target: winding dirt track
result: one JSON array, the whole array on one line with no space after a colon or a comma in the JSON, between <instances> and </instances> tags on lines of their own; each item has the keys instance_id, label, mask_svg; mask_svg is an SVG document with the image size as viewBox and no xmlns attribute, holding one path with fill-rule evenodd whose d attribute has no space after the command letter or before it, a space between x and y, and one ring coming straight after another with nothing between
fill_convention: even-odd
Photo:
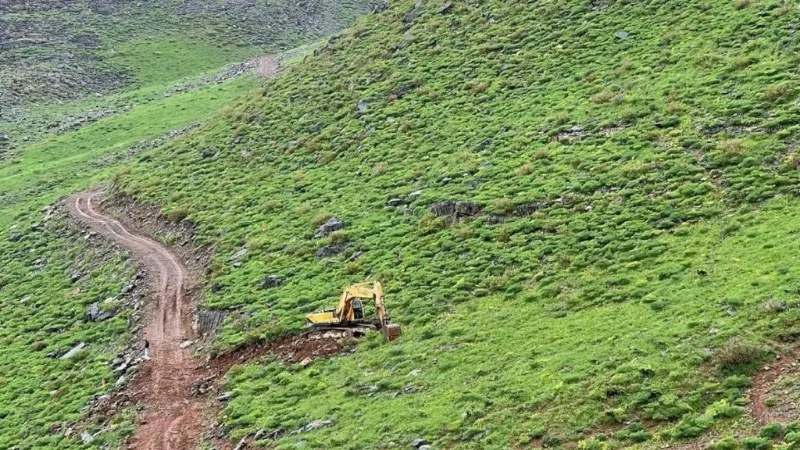
<instances>
[{"instance_id":1,"label":"winding dirt track","mask_svg":"<svg viewBox=\"0 0 800 450\"><path fill-rule=\"evenodd\" d=\"M188 450L196 448L203 430L202 399L191 395L190 389L199 376L200 364L192 359L180 345L186 339L192 336L190 302L186 294L189 282L186 268L165 248L154 240L131 233L118 221L103 214L98 208L100 192L89 192L72 197L69 202L70 213L76 219L88 225L93 229L130 250L145 269L152 287L145 337L150 343L150 361L145 362L135 380L134 389L142 398L145 408L137 432L127 448L138 450Z\"/></svg>"}]
</instances>

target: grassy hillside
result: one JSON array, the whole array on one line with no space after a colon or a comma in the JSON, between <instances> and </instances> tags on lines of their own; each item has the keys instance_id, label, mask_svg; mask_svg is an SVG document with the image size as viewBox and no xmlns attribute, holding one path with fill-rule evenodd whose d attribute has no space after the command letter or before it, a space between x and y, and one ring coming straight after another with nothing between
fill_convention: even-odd
<instances>
[{"instance_id":1,"label":"grassy hillside","mask_svg":"<svg viewBox=\"0 0 800 450\"><path fill-rule=\"evenodd\" d=\"M278 448L380 448L403 447L422 437L438 448L523 448L564 445L591 448L655 445L734 429L756 433L745 416L747 375L794 346L798 335L798 187L797 30L800 12L794 3L763 1L520 2L395 1L385 13L364 18L305 61L201 129L147 155L119 177L115 192L162 205L165 215L193 220L202 241L216 246L216 259L208 271L216 288L205 293L206 308L238 308L227 318L216 344L220 350L301 328L304 314L333 303L342 285L369 277L384 280L391 314L404 328L404 337L390 345L368 338L354 354L301 368L270 363L239 368L228 379L234 397L220 416L234 439L262 428L293 430L313 420L332 419L333 426L261 443ZM315 229L332 215L346 222L345 230L314 239ZM260 281L270 274L285 280L280 287L263 290Z\"/></svg>"},{"instance_id":2,"label":"grassy hillside","mask_svg":"<svg viewBox=\"0 0 800 450\"><path fill-rule=\"evenodd\" d=\"M331 34L350 24L359 15L371 10L372 6L367 0L297 2L248 0L233 2L219 2L206 0L125 2L85 0L34 0L4 2L0 7L0 159L13 148L28 142L43 130L52 131L53 122L69 122L86 114L86 110L65 108L64 103L97 98L108 94L172 83L183 78L218 69L223 65L287 50ZM52 109L62 110L65 115L53 117Z\"/></svg>"},{"instance_id":3,"label":"grassy hillside","mask_svg":"<svg viewBox=\"0 0 800 450\"><path fill-rule=\"evenodd\" d=\"M230 101L253 90L261 81L251 76L244 77L168 97L145 90L125 94L120 100L137 105L74 131L48 138L26 148L13 158L0 163L0 343L0 448L35 449L112 448L134 430L134 411L124 411L115 416L80 420L89 410L90 402L113 389L121 374L112 363L125 348L132 334L130 296L120 295L135 272L126 254L115 255L116 249L103 247L100 241L90 241L66 220L63 209L56 213L46 208L58 198L107 179L146 148L154 146L174 130L182 130L206 120ZM104 310L119 310L115 317L106 321L85 321L84 314L94 302ZM58 358L83 341L85 349L69 360ZM83 431L94 437L90 444L80 443Z\"/></svg>"}]
</instances>

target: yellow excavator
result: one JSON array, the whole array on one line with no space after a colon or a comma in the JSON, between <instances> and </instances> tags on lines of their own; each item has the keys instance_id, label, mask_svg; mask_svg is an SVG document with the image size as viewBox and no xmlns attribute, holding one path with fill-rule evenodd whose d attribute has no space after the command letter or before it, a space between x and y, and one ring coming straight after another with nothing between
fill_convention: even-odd
<instances>
[{"instance_id":1,"label":"yellow excavator","mask_svg":"<svg viewBox=\"0 0 800 450\"><path fill-rule=\"evenodd\" d=\"M386 340L390 341L395 339L401 334L400 325L391 323L385 307L383 288L379 281L359 283L346 287L340 296L338 305L335 309L325 310L308 314L306 318L306 326L320 332L338 336L350 335L355 336L362 336L370 330L380 330ZM365 314L364 303L369 301L373 302L378 318L367 318Z\"/></svg>"}]
</instances>

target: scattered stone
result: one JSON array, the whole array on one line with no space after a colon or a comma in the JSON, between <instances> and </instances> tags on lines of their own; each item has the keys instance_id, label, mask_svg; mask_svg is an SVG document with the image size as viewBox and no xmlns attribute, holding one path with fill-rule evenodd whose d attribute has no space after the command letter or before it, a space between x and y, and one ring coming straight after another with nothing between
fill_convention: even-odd
<instances>
[{"instance_id":1,"label":"scattered stone","mask_svg":"<svg viewBox=\"0 0 800 450\"><path fill-rule=\"evenodd\" d=\"M294 435L298 434L312 431L332 426L335 423L331 420L328 419L324 420L315 420L309 423L304 426L294 430L292 433Z\"/></svg>"},{"instance_id":2,"label":"scattered stone","mask_svg":"<svg viewBox=\"0 0 800 450\"><path fill-rule=\"evenodd\" d=\"M624 31L620 30L622 31L617 31L614 35L616 38L621 39L626 39L629 37L629 33L626 31Z\"/></svg>"},{"instance_id":3,"label":"scattered stone","mask_svg":"<svg viewBox=\"0 0 800 450\"><path fill-rule=\"evenodd\" d=\"M357 103L357 109L361 114L366 113L368 109L368 105L367 101L363 99L359 99Z\"/></svg>"},{"instance_id":4,"label":"scattered stone","mask_svg":"<svg viewBox=\"0 0 800 450\"><path fill-rule=\"evenodd\" d=\"M77 271L72 272L72 273L70 277L71 282L75 283L83 277L83 274Z\"/></svg>"},{"instance_id":5,"label":"scattered stone","mask_svg":"<svg viewBox=\"0 0 800 450\"><path fill-rule=\"evenodd\" d=\"M387 206L392 207L396 207L405 204L405 201L401 199L395 198L391 199L389 199L386 203Z\"/></svg>"},{"instance_id":6,"label":"scattered stone","mask_svg":"<svg viewBox=\"0 0 800 450\"><path fill-rule=\"evenodd\" d=\"M80 437L83 444L87 444L91 443L94 439L92 435L85 431L81 433Z\"/></svg>"},{"instance_id":7,"label":"scattered stone","mask_svg":"<svg viewBox=\"0 0 800 450\"><path fill-rule=\"evenodd\" d=\"M183 349L187 348L193 345L194 343L194 341L190 340L186 340L188 341L185 341L180 344L180 348Z\"/></svg>"},{"instance_id":8,"label":"scattered stone","mask_svg":"<svg viewBox=\"0 0 800 450\"><path fill-rule=\"evenodd\" d=\"M12 235L7 239L11 242L17 242L21 240L24 235L23 234L23 233L16 231L18 232L14 232L10 234Z\"/></svg>"},{"instance_id":9,"label":"scattered stone","mask_svg":"<svg viewBox=\"0 0 800 450\"><path fill-rule=\"evenodd\" d=\"M411 199L415 199L419 197L423 192L422 190L416 190L418 191L414 191L408 194L408 197Z\"/></svg>"},{"instance_id":10,"label":"scattered stone","mask_svg":"<svg viewBox=\"0 0 800 450\"><path fill-rule=\"evenodd\" d=\"M363 251L356 251L356 252L352 254L349 258L349 261L354 261L360 257L363 253Z\"/></svg>"},{"instance_id":11,"label":"scattered stone","mask_svg":"<svg viewBox=\"0 0 800 450\"><path fill-rule=\"evenodd\" d=\"M433 447L429 445L423 445L419 447L418 446L418 450L433 450Z\"/></svg>"},{"instance_id":12,"label":"scattered stone","mask_svg":"<svg viewBox=\"0 0 800 450\"><path fill-rule=\"evenodd\" d=\"M304 441L298 441L298 442L294 444L294 448L304 448L307 444L307 442L303 440Z\"/></svg>"},{"instance_id":13,"label":"scattered stone","mask_svg":"<svg viewBox=\"0 0 800 450\"><path fill-rule=\"evenodd\" d=\"M414 369L409 372L408 376L411 376L415 377L421 374L422 373L421 369Z\"/></svg>"},{"instance_id":14,"label":"scattered stone","mask_svg":"<svg viewBox=\"0 0 800 450\"><path fill-rule=\"evenodd\" d=\"M446 201L435 203L430 206L430 210L433 215L437 217L444 216L448 216L456 219L475 216L481 212L481 207L477 204L472 202L456 201Z\"/></svg>"},{"instance_id":15,"label":"scattered stone","mask_svg":"<svg viewBox=\"0 0 800 450\"><path fill-rule=\"evenodd\" d=\"M451 1L447 1L447 2L438 8L437 11L439 14L443 14L448 12L450 11L452 7L452 3Z\"/></svg>"},{"instance_id":16,"label":"scattered stone","mask_svg":"<svg viewBox=\"0 0 800 450\"><path fill-rule=\"evenodd\" d=\"M246 446L246 437L243 437L234 448L234 450L243 450Z\"/></svg>"},{"instance_id":17,"label":"scattered stone","mask_svg":"<svg viewBox=\"0 0 800 450\"><path fill-rule=\"evenodd\" d=\"M400 99L412 91L414 87L413 85L404 85L396 89L391 92L392 96L396 99Z\"/></svg>"},{"instance_id":18,"label":"scattered stone","mask_svg":"<svg viewBox=\"0 0 800 450\"><path fill-rule=\"evenodd\" d=\"M419 449L420 447L428 444L427 440L422 438L418 438L411 441L409 445L412 447L417 448Z\"/></svg>"},{"instance_id":19,"label":"scattered stone","mask_svg":"<svg viewBox=\"0 0 800 450\"><path fill-rule=\"evenodd\" d=\"M127 381L126 377L123 375L124 376L120 376L120 378L116 381L115 386L116 387L118 388L125 384Z\"/></svg>"},{"instance_id":20,"label":"scattered stone","mask_svg":"<svg viewBox=\"0 0 800 450\"><path fill-rule=\"evenodd\" d=\"M283 279L282 279L276 275L268 275L260 282L260 287L263 289L268 289L278 287L283 284Z\"/></svg>"},{"instance_id":21,"label":"scattered stone","mask_svg":"<svg viewBox=\"0 0 800 450\"><path fill-rule=\"evenodd\" d=\"M335 217L331 217L329 220L318 228L314 236L317 238L325 237L336 231L344 228L345 224L344 222Z\"/></svg>"},{"instance_id":22,"label":"scattered stone","mask_svg":"<svg viewBox=\"0 0 800 450\"><path fill-rule=\"evenodd\" d=\"M299 364L304 367L308 366L309 365L313 362L313 359L310 357L306 357L306 358L302 360Z\"/></svg>"},{"instance_id":23,"label":"scattered stone","mask_svg":"<svg viewBox=\"0 0 800 450\"><path fill-rule=\"evenodd\" d=\"M318 258L323 258L337 255L341 253L346 249L342 246L325 246L320 248L316 252L315 256Z\"/></svg>"},{"instance_id":24,"label":"scattered stone","mask_svg":"<svg viewBox=\"0 0 800 450\"><path fill-rule=\"evenodd\" d=\"M228 262L238 260L242 257L248 252L247 248L243 247L232 255L232 256L227 259Z\"/></svg>"},{"instance_id":25,"label":"scattered stone","mask_svg":"<svg viewBox=\"0 0 800 450\"><path fill-rule=\"evenodd\" d=\"M107 320L111 318L116 314L116 310L106 311L102 310L97 302L95 302L87 308L84 314L84 321L89 322L101 322Z\"/></svg>"},{"instance_id":26,"label":"scattered stone","mask_svg":"<svg viewBox=\"0 0 800 450\"><path fill-rule=\"evenodd\" d=\"M60 358L63 359L70 359L73 357L83 349L87 346L85 342L81 342L70 350Z\"/></svg>"},{"instance_id":27,"label":"scattered stone","mask_svg":"<svg viewBox=\"0 0 800 450\"><path fill-rule=\"evenodd\" d=\"M233 397L233 393L232 391L228 391L221 394L217 397L217 400L221 402L225 402L229 400Z\"/></svg>"}]
</instances>

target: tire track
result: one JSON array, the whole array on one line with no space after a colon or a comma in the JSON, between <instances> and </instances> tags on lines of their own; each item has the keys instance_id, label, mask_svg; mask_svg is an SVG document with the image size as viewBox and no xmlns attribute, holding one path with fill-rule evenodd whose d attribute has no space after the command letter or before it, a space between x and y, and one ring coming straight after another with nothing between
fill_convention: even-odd
<instances>
[{"instance_id":1,"label":"tire track","mask_svg":"<svg viewBox=\"0 0 800 450\"><path fill-rule=\"evenodd\" d=\"M152 359L144 364L134 383L134 390L143 398L144 410L140 417L140 426L127 448L135 450L189 450L196 447L203 430L202 415L202 400L191 395L191 388L201 375L198 364L181 347L181 343L192 335L190 310L186 293L189 283L188 273L185 267L161 244L149 238L132 233L120 222L102 213L98 207L100 193L95 191L74 196L69 201L70 214L76 219L88 225L94 230L131 251L139 264L145 268L154 293L152 300L147 306L147 323L144 337L150 342L150 355Z\"/></svg>"}]
</instances>

